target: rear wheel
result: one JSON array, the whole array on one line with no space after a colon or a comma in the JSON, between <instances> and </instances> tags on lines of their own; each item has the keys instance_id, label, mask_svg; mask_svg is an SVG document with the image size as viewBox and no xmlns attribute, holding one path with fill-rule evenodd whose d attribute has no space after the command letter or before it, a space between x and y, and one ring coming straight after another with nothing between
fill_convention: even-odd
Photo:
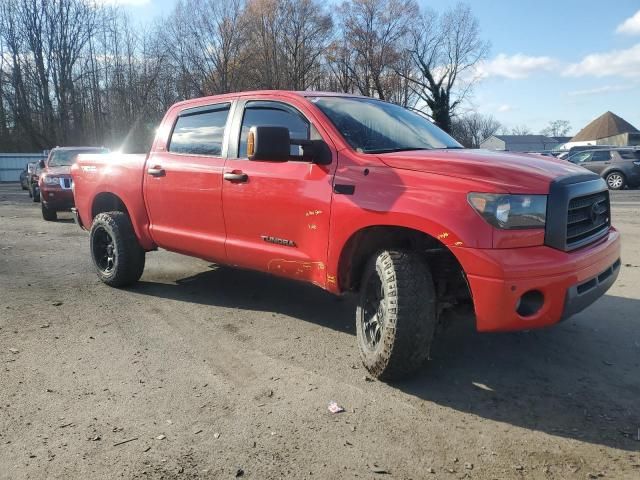
<instances>
[{"instance_id":1,"label":"rear wheel","mask_svg":"<svg viewBox=\"0 0 640 480\"><path fill-rule=\"evenodd\" d=\"M134 283L139 280L143 272L145 263L145 253L138 241L128 216L123 212L115 211L100 214L95 217L90 232L90 247L92 259L98 276L105 284L115 287L123 287Z\"/></svg>"},{"instance_id":2,"label":"rear wheel","mask_svg":"<svg viewBox=\"0 0 640 480\"><path fill-rule=\"evenodd\" d=\"M624 188L626 183L625 175L620 172L616 171L608 174L605 179L609 189L614 190L620 190Z\"/></svg>"},{"instance_id":3,"label":"rear wheel","mask_svg":"<svg viewBox=\"0 0 640 480\"><path fill-rule=\"evenodd\" d=\"M421 256L414 252L398 250L379 251L372 257L365 268L360 287L360 295L356 316L357 339L363 364L372 375L384 380L390 380L404 377L412 373L422 365L428 356L437 320L435 292L432 279L428 266Z\"/></svg>"},{"instance_id":4,"label":"rear wheel","mask_svg":"<svg viewBox=\"0 0 640 480\"><path fill-rule=\"evenodd\" d=\"M44 203L41 203L41 207L42 215L43 219L47 221L56 221L57 219L57 214L56 210L51 209L45 206Z\"/></svg>"}]
</instances>

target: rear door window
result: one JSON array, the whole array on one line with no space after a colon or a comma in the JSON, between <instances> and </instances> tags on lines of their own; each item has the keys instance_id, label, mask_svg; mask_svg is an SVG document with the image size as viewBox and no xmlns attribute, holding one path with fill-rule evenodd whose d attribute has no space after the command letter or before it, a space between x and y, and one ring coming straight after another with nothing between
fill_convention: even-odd
<instances>
[{"instance_id":1,"label":"rear door window","mask_svg":"<svg viewBox=\"0 0 640 480\"><path fill-rule=\"evenodd\" d=\"M610 151L606 150L596 150L598 151L594 151L591 160L592 161L596 162L597 161L607 161L611 160L611 155Z\"/></svg>"},{"instance_id":2,"label":"rear door window","mask_svg":"<svg viewBox=\"0 0 640 480\"><path fill-rule=\"evenodd\" d=\"M179 116L175 124L170 140L168 150L173 153L206 156L221 156L224 134L230 108L230 103L214 106L205 110L200 109L194 112L187 111Z\"/></svg>"},{"instance_id":3,"label":"rear door window","mask_svg":"<svg viewBox=\"0 0 640 480\"><path fill-rule=\"evenodd\" d=\"M621 150L623 151L618 151L618 153L622 159L627 160L640 160L640 150L633 151L631 150Z\"/></svg>"}]
</instances>

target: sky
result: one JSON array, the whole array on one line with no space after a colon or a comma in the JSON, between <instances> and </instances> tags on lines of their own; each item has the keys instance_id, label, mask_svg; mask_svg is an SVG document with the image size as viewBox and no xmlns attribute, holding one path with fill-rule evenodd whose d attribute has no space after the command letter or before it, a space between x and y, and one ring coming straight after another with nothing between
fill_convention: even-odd
<instances>
[{"instance_id":1,"label":"sky","mask_svg":"<svg viewBox=\"0 0 640 480\"><path fill-rule=\"evenodd\" d=\"M640 0L502 0L468 0L468 4L479 21L482 37L491 43L489 57L479 68L482 78L475 88L467 108L485 114L490 114L507 127L526 126L536 134L552 120L568 120L572 125L571 134L575 133L596 117L609 110L622 117L640 129ZM106 3L123 5L134 17L146 22L167 15L175 4L175 0L101 0ZM442 12L456 2L441 0L417 0L421 5Z\"/></svg>"}]
</instances>

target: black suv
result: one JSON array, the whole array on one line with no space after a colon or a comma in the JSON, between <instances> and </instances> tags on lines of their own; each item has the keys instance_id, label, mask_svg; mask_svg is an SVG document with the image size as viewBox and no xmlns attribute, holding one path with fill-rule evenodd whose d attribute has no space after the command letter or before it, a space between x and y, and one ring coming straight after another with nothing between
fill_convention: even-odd
<instances>
[{"instance_id":1,"label":"black suv","mask_svg":"<svg viewBox=\"0 0 640 480\"><path fill-rule=\"evenodd\" d=\"M20 182L22 190L28 190L29 188L29 169L35 164L31 163L28 163L25 167L20 173Z\"/></svg>"},{"instance_id":2,"label":"black suv","mask_svg":"<svg viewBox=\"0 0 640 480\"><path fill-rule=\"evenodd\" d=\"M582 166L593 172L598 174L606 180L609 189L614 190L622 190L625 186L636 187L640 186L640 147L636 148L630 147L615 147L607 149L589 150L577 152L566 159L571 162Z\"/></svg>"},{"instance_id":3,"label":"black suv","mask_svg":"<svg viewBox=\"0 0 640 480\"><path fill-rule=\"evenodd\" d=\"M28 163L27 182L27 188L29 192L29 196L32 198L33 202L40 202L40 193L38 183L39 177L42 170L38 161L35 163Z\"/></svg>"}]
</instances>

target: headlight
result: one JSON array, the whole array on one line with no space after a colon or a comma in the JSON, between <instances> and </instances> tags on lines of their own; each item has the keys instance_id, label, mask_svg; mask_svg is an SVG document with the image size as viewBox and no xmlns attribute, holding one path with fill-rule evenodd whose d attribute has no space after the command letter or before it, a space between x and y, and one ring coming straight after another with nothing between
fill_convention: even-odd
<instances>
[{"instance_id":1,"label":"headlight","mask_svg":"<svg viewBox=\"0 0 640 480\"><path fill-rule=\"evenodd\" d=\"M468 200L471 206L490 224L501 229L521 229L544 228L546 219L546 211L547 195L521 195L474 193L468 193Z\"/></svg>"},{"instance_id":2,"label":"headlight","mask_svg":"<svg viewBox=\"0 0 640 480\"><path fill-rule=\"evenodd\" d=\"M43 179L44 183L48 185L52 185L59 184L59 177L44 176Z\"/></svg>"}]
</instances>

